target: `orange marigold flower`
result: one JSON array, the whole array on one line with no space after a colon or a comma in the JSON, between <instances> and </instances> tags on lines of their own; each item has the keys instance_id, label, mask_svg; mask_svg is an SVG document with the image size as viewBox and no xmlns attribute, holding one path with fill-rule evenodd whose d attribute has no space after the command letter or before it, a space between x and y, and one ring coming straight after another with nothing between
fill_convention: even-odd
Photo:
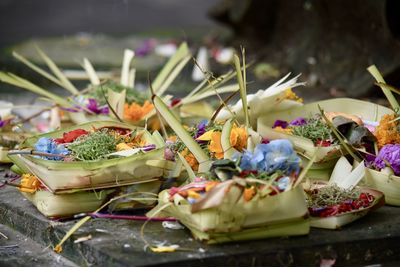
<instances>
[{"instance_id":1,"label":"orange marigold flower","mask_svg":"<svg viewBox=\"0 0 400 267\"><path fill-rule=\"evenodd\" d=\"M232 147L240 151L241 151L246 148L247 144L247 134L246 129L242 127L238 127L234 126L231 131L230 136L230 143ZM209 150L213 155L216 159L221 159L224 157L224 153L221 142L221 135L222 133L218 131L215 131L211 132L211 134L207 132L203 135L210 134L210 139Z\"/></svg>"},{"instance_id":2,"label":"orange marigold flower","mask_svg":"<svg viewBox=\"0 0 400 267\"><path fill-rule=\"evenodd\" d=\"M252 187L246 188L244 189L243 193L243 197L246 202L250 201L255 195L256 193L255 187L254 186L250 186Z\"/></svg>"},{"instance_id":3,"label":"orange marigold flower","mask_svg":"<svg viewBox=\"0 0 400 267\"><path fill-rule=\"evenodd\" d=\"M381 148L385 145L388 144L399 144L400 140L399 121L393 121L398 117L394 114L387 114L382 117L380 122L377 128L376 127L375 135L377 139L378 143L378 147Z\"/></svg>"},{"instance_id":4,"label":"orange marigold flower","mask_svg":"<svg viewBox=\"0 0 400 267\"><path fill-rule=\"evenodd\" d=\"M181 154L185 159L194 171L197 171L199 166L199 164L198 162L192 153L186 148L181 152Z\"/></svg>"},{"instance_id":5,"label":"orange marigold flower","mask_svg":"<svg viewBox=\"0 0 400 267\"><path fill-rule=\"evenodd\" d=\"M154 108L153 104L146 100L142 106L136 103L126 104L125 103L124 110L124 118L131 121L140 121L146 115Z\"/></svg>"},{"instance_id":6,"label":"orange marigold flower","mask_svg":"<svg viewBox=\"0 0 400 267\"><path fill-rule=\"evenodd\" d=\"M23 174L21 178L22 178L20 184L19 190L22 192L30 193L34 193L42 187L41 183L35 175L29 174Z\"/></svg>"}]
</instances>

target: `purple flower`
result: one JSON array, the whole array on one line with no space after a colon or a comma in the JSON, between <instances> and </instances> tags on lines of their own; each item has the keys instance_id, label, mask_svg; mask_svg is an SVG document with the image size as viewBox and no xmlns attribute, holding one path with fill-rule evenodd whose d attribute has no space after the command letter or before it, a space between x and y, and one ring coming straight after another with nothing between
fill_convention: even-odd
<instances>
[{"instance_id":1,"label":"purple flower","mask_svg":"<svg viewBox=\"0 0 400 267\"><path fill-rule=\"evenodd\" d=\"M280 127L284 129L288 127L288 122L283 120L276 120L274 123L273 127L272 128Z\"/></svg>"},{"instance_id":2,"label":"purple flower","mask_svg":"<svg viewBox=\"0 0 400 267\"><path fill-rule=\"evenodd\" d=\"M156 41L153 39L146 39L135 51L135 55L139 57L141 57L145 56L151 52L154 48L156 44Z\"/></svg>"},{"instance_id":3,"label":"purple flower","mask_svg":"<svg viewBox=\"0 0 400 267\"><path fill-rule=\"evenodd\" d=\"M376 156L371 154L366 154L364 157L364 165L367 167L374 167L374 163L376 159Z\"/></svg>"},{"instance_id":4,"label":"purple flower","mask_svg":"<svg viewBox=\"0 0 400 267\"><path fill-rule=\"evenodd\" d=\"M156 145L154 144L148 144L150 145L146 145L142 147L142 150L146 152L156 149Z\"/></svg>"},{"instance_id":5,"label":"purple flower","mask_svg":"<svg viewBox=\"0 0 400 267\"><path fill-rule=\"evenodd\" d=\"M295 119L290 122L289 125L295 126L299 126L307 124L307 122L305 118L299 117Z\"/></svg>"},{"instance_id":6,"label":"purple flower","mask_svg":"<svg viewBox=\"0 0 400 267\"><path fill-rule=\"evenodd\" d=\"M109 114L109 108L107 106L103 107L99 107L97 102L96 99L92 98L89 98L88 100L89 102L86 107L91 111L96 114Z\"/></svg>"},{"instance_id":7,"label":"purple flower","mask_svg":"<svg viewBox=\"0 0 400 267\"><path fill-rule=\"evenodd\" d=\"M196 133L195 138L197 138L204 134L206 131L206 127L208 123L208 121L207 120L203 120L198 124Z\"/></svg>"},{"instance_id":8,"label":"purple flower","mask_svg":"<svg viewBox=\"0 0 400 267\"><path fill-rule=\"evenodd\" d=\"M0 120L0 128L6 126L8 121L6 120Z\"/></svg>"},{"instance_id":9,"label":"purple flower","mask_svg":"<svg viewBox=\"0 0 400 267\"><path fill-rule=\"evenodd\" d=\"M386 162L388 163L393 170L395 175L400 175L400 144L387 144L380 150L374 162L375 167L379 170L384 169L382 168L386 167Z\"/></svg>"},{"instance_id":10,"label":"purple flower","mask_svg":"<svg viewBox=\"0 0 400 267\"><path fill-rule=\"evenodd\" d=\"M197 138L203 135L206 131L206 127L208 123L208 121L207 120L203 120L197 125L197 129L195 135L196 142L200 144L207 144L207 141L205 141L197 140Z\"/></svg>"},{"instance_id":11,"label":"purple flower","mask_svg":"<svg viewBox=\"0 0 400 267\"><path fill-rule=\"evenodd\" d=\"M61 109L68 112L72 112L74 113L82 111L82 108L78 106L76 106L72 108L64 108L62 107Z\"/></svg>"}]
</instances>

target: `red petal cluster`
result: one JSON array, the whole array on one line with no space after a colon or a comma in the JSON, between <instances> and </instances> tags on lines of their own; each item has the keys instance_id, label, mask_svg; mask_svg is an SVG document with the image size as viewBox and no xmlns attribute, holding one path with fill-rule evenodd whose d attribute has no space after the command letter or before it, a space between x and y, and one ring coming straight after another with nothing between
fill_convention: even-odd
<instances>
[{"instance_id":1,"label":"red petal cluster","mask_svg":"<svg viewBox=\"0 0 400 267\"><path fill-rule=\"evenodd\" d=\"M85 135L89 133L88 131L81 129L77 129L72 131L64 133L62 138L58 138L54 140L55 142L59 144L66 143L70 143L74 141L79 137L83 135Z\"/></svg>"}]
</instances>

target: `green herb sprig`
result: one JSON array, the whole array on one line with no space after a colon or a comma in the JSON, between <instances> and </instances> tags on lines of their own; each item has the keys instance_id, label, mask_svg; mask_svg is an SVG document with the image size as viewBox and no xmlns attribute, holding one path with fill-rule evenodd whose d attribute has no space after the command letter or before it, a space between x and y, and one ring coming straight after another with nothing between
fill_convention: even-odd
<instances>
[{"instance_id":1,"label":"green herb sprig","mask_svg":"<svg viewBox=\"0 0 400 267\"><path fill-rule=\"evenodd\" d=\"M328 186L313 190L307 193L307 203L309 207L316 208L321 208L334 205L353 200L353 201L358 200L361 193L358 189L355 188L351 190L347 190L334 185L331 186Z\"/></svg>"},{"instance_id":2,"label":"green herb sprig","mask_svg":"<svg viewBox=\"0 0 400 267\"><path fill-rule=\"evenodd\" d=\"M338 143L336 138L334 136L332 131L328 125L321 121L322 120L318 117L314 118L307 119L307 123L303 125L295 126L289 126L289 128L293 130L293 134L299 136L309 139L310 139L315 143L320 140L328 140L332 143L334 144Z\"/></svg>"},{"instance_id":3,"label":"green herb sprig","mask_svg":"<svg viewBox=\"0 0 400 267\"><path fill-rule=\"evenodd\" d=\"M90 134L80 137L68 146L68 148L75 159L83 161L103 159L107 155L116 151L116 146L121 140L121 138L117 137L113 134L107 129L101 129Z\"/></svg>"}]
</instances>

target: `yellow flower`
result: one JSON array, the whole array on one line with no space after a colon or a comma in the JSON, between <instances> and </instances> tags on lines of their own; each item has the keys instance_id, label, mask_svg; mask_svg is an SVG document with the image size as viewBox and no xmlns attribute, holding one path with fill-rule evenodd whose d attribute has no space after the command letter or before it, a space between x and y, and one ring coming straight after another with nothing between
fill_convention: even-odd
<instances>
[{"instance_id":1,"label":"yellow flower","mask_svg":"<svg viewBox=\"0 0 400 267\"><path fill-rule=\"evenodd\" d=\"M290 128L283 128L280 126L276 126L278 127L273 128L274 130L282 133L289 134L293 134L293 130Z\"/></svg>"},{"instance_id":2,"label":"yellow flower","mask_svg":"<svg viewBox=\"0 0 400 267\"><path fill-rule=\"evenodd\" d=\"M390 114L388 114L383 116L377 128L376 127L375 135L377 139L378 143L378 147L381 148L385 145L388 144L396 144L400 143L400 131L398 130L399 124L398 126L398 121L393 121L398 117L394 114L388 115Z\"/></svg>"},{"instance_id":3,"label":"yellow flower","mask_svg":"<svg viewBox=\"0 0 400 267\"><path fill-rule=\"evenodd\" d=\"M221 132L217 131L213 131L211 134L211 141L209 145L209 151L213 154L216 159L222 159L224 155L223 149L221 143Z\"/></svg>"},{"instance_id":4,"label":"yellow flower","mask_svg":"<svg viewBox=\"0 0 400 267\"><path fill-rule=\"evenodd\" d=\"M119 143L118 145L117 143L116 150L119 151L128 150L132 148L132 147L125 143Z\"/></svg>"},{"instance_id":5,"label":"yellow flower","mask_svg":"<svg viewBox=\"0 0 400 267\"><path fill-rule=\"evenodd\" d=\"M31 174L23 174L21 178L22 178L20 184L19 190L22 192L30 193L34 193L38 190L39 190L41 186L41 182L39 181L37 177Z\"/></svg>"},{"instance_id":6,"label":"yellow flower","mask_svg":"<svg viewBox=\"0 0 400 267\"><path fill-rule=\"evenodd\" d=\"M125 103L124 110L124 117L126 120L135 121L140 121L146 115L151 111L153 110L154 106L147 99L142 106L136 103L126 104Z\"/></svg>"},{"instance_id":7,"label":"yellow flower","mask_svg":"<svg viewBox=\"0 0 400 267\"><path fill-rule=\"evenodd\" d=\"M292 100L296 101L300 103L303 103L303 99L299 97L293 92L291 88L290 88L286 90L285 93L284 99Z\"/></svg>"}]
</instances>

